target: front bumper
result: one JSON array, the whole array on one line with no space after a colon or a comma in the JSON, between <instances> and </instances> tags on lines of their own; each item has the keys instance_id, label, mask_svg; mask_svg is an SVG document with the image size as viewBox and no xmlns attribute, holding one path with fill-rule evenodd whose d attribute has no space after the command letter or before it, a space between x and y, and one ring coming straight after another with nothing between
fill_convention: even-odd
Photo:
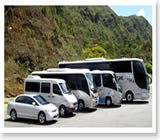
<instances>
[{"instance_id":1,"label":"front bumper","mask_svg":"<svg viewBox=\"0 0 160 140\"><path fill-rule=\"evenodd\" d=\"M53 120L59 117L59 113L58 109L54 112L47 112L46 115L46 120L49 121Z\"/></svg>"},{"instance_id":2,"label":"front bumper","mask_svg":"<svg viewBox=\"0 0 160 140\"><path fill-rule=\"evenodd\" d=\"M66 109L67 113L71 113L77 110L78 108L78 104L77 104L72 107L66 107Z\"/></svg>"},{"instance_id":3,"label":"front bumper","mask_svg":"<svg viewBox=\"0 0 160 140\"><path fill-rule=\"evenodd\" d=\"M149 93L142 93L137 95L133 98L138 99L145 100L149 99L150 95L149 97Z\"/></svg>"}]
</instances>

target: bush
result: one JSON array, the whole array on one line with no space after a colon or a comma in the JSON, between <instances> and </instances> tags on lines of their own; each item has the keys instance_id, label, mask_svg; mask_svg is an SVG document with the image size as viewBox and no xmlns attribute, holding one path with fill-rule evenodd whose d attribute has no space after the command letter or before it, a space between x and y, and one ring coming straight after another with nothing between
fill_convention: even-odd
<instances>
[{"instance_id":1,"label":"bush","mask_svg":"<svg viewBox=\"0 0 160 140\"><path fill-rule=\"evenodd\" d=\"M148 73L151 74L152 74L152 65L151 64L147 62L146 64L145 62L145 66L146 68Z\"/></svg>"}]
</instances>

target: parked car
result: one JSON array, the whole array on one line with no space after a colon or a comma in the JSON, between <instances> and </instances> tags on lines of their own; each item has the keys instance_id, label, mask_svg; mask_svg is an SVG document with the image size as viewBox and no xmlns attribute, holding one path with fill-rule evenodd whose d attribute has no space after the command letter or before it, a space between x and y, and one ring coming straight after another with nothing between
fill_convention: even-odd
<instances>
[{"instance_id":1,"label":"parked car","mask_svg":"<svg viewBox=\"0 0 160 140\"><path fill-rule=\"evenodd\" d=\"M8 115L12 116L11 117L11 120L15 121L18 118L24 118L37 120L42 124L46 123L46 121L50 121L53 120L58 117L59 112L57 107L53 104L46 101L42 96L33 94L21 94L12 100L8 102L8 106L7 111Z\"/></svg>"}]
</instances>

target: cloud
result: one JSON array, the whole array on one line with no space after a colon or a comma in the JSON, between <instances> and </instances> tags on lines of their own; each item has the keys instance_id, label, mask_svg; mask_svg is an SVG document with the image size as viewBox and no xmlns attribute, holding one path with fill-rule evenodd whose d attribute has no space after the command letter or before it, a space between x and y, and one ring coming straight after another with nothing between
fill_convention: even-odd
<instances>
[{"instance_id":1,"label":"cloud","mask_svg":"<svg viewBox=\"0 0 160 140\"><path fill-rule=\"evenodd\" d=\"M144 9L140 9L137 14L137 16L143 16L144 18Z\"/></svg>"}]
</instances>

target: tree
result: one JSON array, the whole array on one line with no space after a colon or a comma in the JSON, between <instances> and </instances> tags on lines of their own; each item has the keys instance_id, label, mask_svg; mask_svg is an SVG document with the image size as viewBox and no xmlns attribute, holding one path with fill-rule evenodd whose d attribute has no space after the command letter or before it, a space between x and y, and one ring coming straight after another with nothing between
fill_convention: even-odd
<instances>
[{"instance_id":1,"label":"tree","mask_svg":"<svg viewBox=\"0 0 160 140\"><path fill-rule=\"evenodd\" d=\"M102 47L97 44L93 44L95 45L87 45L87 49L86 47L82 52L82 59L91 58L97 58L101 57L105 58L110 59L110 57L107 52L107 51L102 48Z\"/></svg>"}]
</instances>

